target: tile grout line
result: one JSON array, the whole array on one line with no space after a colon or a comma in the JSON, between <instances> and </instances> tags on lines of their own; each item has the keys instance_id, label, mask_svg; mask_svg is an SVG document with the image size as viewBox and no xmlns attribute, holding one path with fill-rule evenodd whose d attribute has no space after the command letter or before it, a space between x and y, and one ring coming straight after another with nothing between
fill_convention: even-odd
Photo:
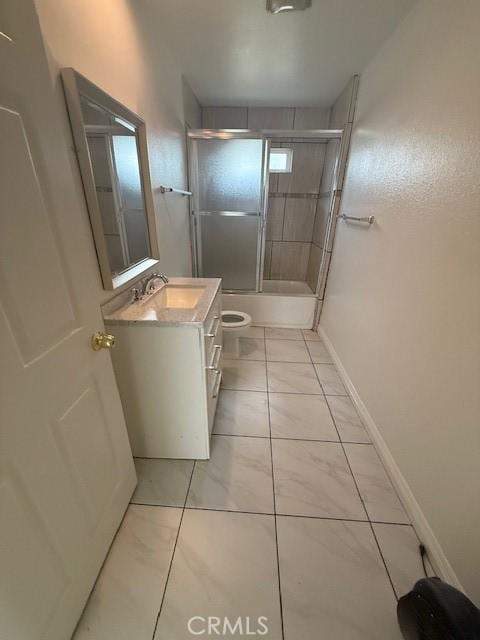
<instances>
[{"instance_id":1,"label":"tile grout line","mask_svg":"<svg viewBox=\"0 0 480 640\"><path fill-rule=\"evenodd\" d=\"M133 456L134 460L138 459L139 460L158 460L167 461L186 462L190 462L195 463L196 461L195 459L189 458L171 458L157 457L137 456ZM182 504L178 505L177 504L177 508L181 508Z\"/></svg>"},{"instance_id":2,"label":"tile grout line","mask_svg":"<svg viewBox=\"0 0 480 640\"><path fill-rule=\"evenodd\" d=\"M154 629L152 640L154 640L165 599L171 573L184 515L186 510L225 511L235 513L250 513L254 515L268 515L274 517L275 544L277 564L277 571L280 615L282 638L285 639L284 618L281 581L277 519L279 515L288 517L351 522L368 522L395 597L397 599L397 595L372 523L382 522L371 520L347 455L345 447L340 435L337 425L329 404L326 402L334 426L338 437L338 441L324 441L328 442L334 442L341 445L352 479L366 516L366 520L343 518L320 517L292 514L278 514L277 510L275 490L275 477L273 455L273 443L276 438L272 438L272 431L270 415L270 393L268 381L268 366L270 362L266 353L264 361L250 361L252 362L265 362L265 378L269 431L268 437L270 447L273 500L273 514L219 509L206 509L199 507L186 507L196 464L193 465L187 490L165 584L159 610ZM310 363L294 363L298 364L312 364L321 392L316 394L294 393L292 395L313 395L327 398L315 366L314 359L308 347L308 342L302 331L302 342L305 346L310 359ZM264 436L241 436L237 434L215 434L216 436L235 437L249 437L263 439L268 439ZM299 441L304 439L288 438L278 438L278 440L290 440ZM263 340L266 348L266 332L264 327L263 332L264 336ZM231 389L231 391L250 391L241 389ZM347 392L339 397L349 397ZM397 523L406 526L412 526L405 523ZM366 443L350 443L354 444L368 444ZM310 440L315 442L323 440ZM335 367L334 363L328 363ZM396 523L384 523L396 525ZM333 397L338 397L336 393Z\"/></svg>"},{"instance_id":3,"label":"tile grout line","mask_svg":"<svg viewBox=\"0 0 480 640\"><path fill-rule=\"evenodd\" d=\"M373 449L377 455L383 468L398 499L401 505L407 516L408 515L398 492L394 484L390 480L389 475L383 462L378 453L374 444L372 441L368 442L362 442L360 443L348 441L344 441L340 439L340 442L344 442L346 444L363 444L372 446ZM329 397L345 397L349 399L353 406L355 412L359 418L362 425L365 430L365 427L351 398L348 392L344 395L339 396L338 394L326 394L323 389L321 382L320 384L329 410L335 425L335 427L340 438L340 435L337 428L335 419L328 400ZM314 363L312 358L312 363L314 366L315 372L318 376L315 366L315 364L331 364L336 368L334 363ZM415 528L411 522L407 523L403 523L410 525L415 531ZM305 342L307 342L306 338L303 335ZM323 343L322 339L319 341ZM367 433L368 437L370 435ZM307 349L308 351L308 344ZM350 468L350 462L349 465ZM352 473L353 476L353 470Z\"/></svg>"},{"instance_id":4,"label":"tile grout line","mask_svg":"<svg viewBox=\"0 0 480 640\"><path fill-rule=\"evenodd\" d=\"M170 577L174 559L183 519L185 513L188 496L196 464L196 460L194 460L190 477L181 514L176 537L168 570L159 609L154 627L152 636L152 640L155 640L156 633L167 590L169 579Z\"/></svg>"},{"instance_id":5,"label":"tile grout line","mask_svg":"<svg viewBox=\"0 0 480 640\"><path fill-rule=\"evenodd\" d=\"M337 444L342 441L338 440L331 440L323 438L297 438L282 436L272 436L271 440L282 440L298 442L321 442ZM269 436L261 436L248 434L244 434L222 433L213 432L212 435L218 436L231 437L248 438L265 439L269 439ZM363 442L358 442L346 440L342 440L346 444L352 444L367 445L372 446L371 443ZM312 396L316 398L323 397L319 394Z\"/></svg>"},{"instance_id":6,"label":"tile grout line","mask_svg":"<svg viewBox=\"0 0 480 640\"><path fill-rule=\"evenodd\" d=\"M266 391L269 432L269 439L271 462L272 486L273 500L274 514L275 546L276 550L277 568L278 587L279 599L280 616L282 639L285 640L283 606L281 586L280 565L278 541L277 512L276 506L275 485L273 454L273 443L271 435L270 405L269 398L268 370L266 365Z\"/></svg>"},{"instance_id":7,"label":"tile grout line","mask_svg":"<svg viewBox=\"0 0 480 640\"><path fill-rule=\"evenodd\" d=\"M272 392L270 393L275 394L282 393L292 395L299 395L301 396L310 395L326 397L322 389L321 391L317 393L289 392L291 391ZM221 386L222 390L231 391L244 391L253 392L266 393L266 391L257 389L243 389L226 387L222 387ZM347 395L333 394L337 397L348 397ZM305 364L307 365L312 363L286 363L288 364ZM275 363L269 363L272 364L285 364L285 363L277 362Z\"/></svg>"},{"instance_id":8,"label":"tile grout line","mask_svg":"<svg viewBox=\"0 0 480 640\"><path fill-rule=\"evenodd\" d=\"M281 584L277 516L286 517L345 522L364 522L369 524L371 530L390 583L394 596L398 600L397 594L373 525L378 524L388 524L394 526L408 526L416 531L411 523L384 522L377 520L371 520L345 449L345 444L367 444L377 451L373 443L361 443L342 441L334 416L328 402L328 397L350 397L348 393L343 396L325 394L308 347L308 342L302 331L302 336L321 390L322 394L308 394L297 392L271 392L269 389L267 369L269 360L265 359L266 391L257 393L265 393L267 404L269 436L243 436L236 434L211 434L220 436L268 439L270 447L273 496L273 513L241 511L224 509L214 509L187 506L188 498L191 487L196 466L196 461L193 462L183 505L159 505L137 502L130 502L131 505L181 509L180 517L158 612L153 630L152 640L155 640L160 617L163 607L172 570L184 516L186 511L201 510L206 511L273 516L274 523L280 615L282 638L285 639L284 619ZM275 489L275 476L273 460L273 444L275 440L287 440L313 442L332 442L336 444L341 444L355 486L366 515L367 520L281 513L277 512ZM282 395L308 395L325 398L332 421L338 436L338 441L301 439L295 438L273 438L270 415L270 394ZM120 529L127 513L128 507L116 532ZM158 458L145 458L136 456L136 458L154 460ZM239 388L232 391L244 391ZM94 585L92 592L98 579L98 575ZM117 533L110 546L114 543ZM104 563L108 557L107 553Z\"/></svg>"},{"instance_id":9,"label":"tile grout line","mask_svg":"<svg viewBox=\"0 0 480 640\"><path fill-rule=\"evenodd\" d=\"M285 219L286 209L287 197L284 197L283 200L284 200L283 205L282 225L282 236L280 241L284 241L283 239L285 228Z\"/></svg>"},{"instance_id":10,"label":"tile grout line","mask_svg":"<svg viewBox=\"0 0 480 640\"><path fill-rule=\"evenodd\" d=\"M345 517L323 516L318 516L302 514L285 513L281 512L276 514L283 517L302 518L314 520L322 520L344 522L369 523L368 519L358 519ZM275 516L275 513L271 512L249 511L230 509L223 509L211 507L202 507L186 506L184 511L207 511L223 513L235 513L247 515L270 516ZM162 504L156 504L136 502L131 505L166 509L170 508L175 509L179 509L183 508L174 505ZM371 520L372 524L389 525L413 528L411 524L407 523L385 521L375 520Z\"/></svg>"},{"instance_id":11,"label":"tile grout line","mask_svg":"<svg viewBox=\"0 0 480 640\"><path fill-rule=\"evenodd\" d=\"M398 599L390 574L371 521L358 485L345 450L344 444L341 439L333 414L327 401L326 402L327 406L343 451L352 479L366 516L367 520L379 553L395 598ZM306 341L305 336L302 330L301 334L307 351L317 380L325 398L324 389L320 381L316 367ZM271 447L272 445L270 417L270 410L269 412L270 438ZM272 477L274 480L273 453L272 455ZM268 374L267 377L267 400L269 409L268 390ZM278 559L279 584L280 586L280 568ZM275 510L275 527L277 536L276 515L276 507ZM277 560L278 558L278 536L277 538ZM274 506L275 504L275 485L274 487ZM283 628L283 613L282 615L282 630Z\"/></svg>"},{"instance_id":12,"label":"tile grout line","mask_svg":"<svg viewBox=\"0 0 480 640\"><path fill-rule=\"evenodd\" d=\"M359 489L356 478L351 467L350 462L346 453L343 441L340 439L346 458L361 500L367 514L369 524L379 552L392 588L394 596L397 600L399 599L389 570L380 544L377 537L373 524L383 524L377 521L372 521L364 503L364 501ZM367 443L361 443L345 442L345 444L365 444L370 445L378 456L374 443L370 441ZM399 501L404 511L406 512L402 502L395 486L391 483L393 490ZM325 395L327 404L339 436L340 437L332 411L326 394ZM404 526L411 526L415 532L415 529L411 522L403 523ZM386 471L383 461L379 458L383 469ZM342 397L347 397L353 403L347 390L347 395ZM354 405L355 412L358 414ZM364 428L363 421L361 421Z\"/></svg>"},{"instance_id":13,"label":"tile grout line","mask_svg":"<svg viewBox=\"0 0 480 640\"><path fill-rule=\"evenodd\" d=\"M362 495L356 478L347 455L343 442L339 440L349 469L353 479L353 481L364 510L367 516L367 521L371 531L381 559L391 587L393 592L393 597L398 601L397 593L393 585L393 581L387 566L384 556L373 527L373 525ZM335 425L335 429L337 430L338 436L340 438L340 434L337 428L337 424L327 401L328 409Z\"/></svg>"},{"instance_id":14,"label":"tile grout line","mask_svg":"<svg viewBox=\"0 0 480 640\"><path fill-rule=\"evenodd\" d=\"M371 519L362 496L355 476L346 452L344 444L341 439L340 434L337 427L336 422L327 400L326 403L339 438L341 446L357 492L367 517L367 520L374 539L381 559L384 567L391 587L395 598L398 599L393 583L393 581L389 571L382 551L376 535L374 529ZM316 368L314 368L319 384L321 385Z\"/></svg>"},{"instance_id":15,"label":"tile grout line","mask_svg":"<svg viewBox=\"0 0 480 640\"><path fill-rule=\"evenodd\" d=\"M384 555L377 537L373 524L371 520L369 522L370 528L378 549L381 558L387 574L395 599L398 601L399 598L396 592L393 581L388 568Z\"/></svg>"}]
</instances>

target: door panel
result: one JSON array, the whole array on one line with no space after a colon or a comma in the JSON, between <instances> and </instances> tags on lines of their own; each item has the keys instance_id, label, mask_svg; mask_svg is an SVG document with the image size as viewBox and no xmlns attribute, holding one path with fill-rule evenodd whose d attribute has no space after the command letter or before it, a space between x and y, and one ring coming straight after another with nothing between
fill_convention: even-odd
<instances>
[{"instance_id":1,"label":"door panel","mask_svg":"<svg viewBox=\"0 0 480 640\"><path fill-rule=\"evenodd\" d=\"M202 277L221 277L223 290L255 291L260 290L264 218L265 167L267 144L262 138L190 138L189 168L192 191L192 211L194 230L195 263L197 274Z\"/></svg>"},{"instance_id":2,"label":"door panel","mask_svg":"<svg viewBox=\"0 0 480 640\"><path fill-rule=\"evenodd\" d=\"M20 114L0 107L0 138L2 142L2 170L0 174L0 208L2 212L0 219L0 299L15 337L17 346L25 364L49 349L78 326L61 262L52 232ZM51 286L33 286L36 274L30 269L37 264L43 279Z\"/></svg>"},{"instance_id":3,"label":"door panel","mask_svg":"<svg viewBox=\"0 0 480 640\"><path fill-rule=\"evenodd\" d=\"M0 317L0 565L3 569L0 590L0 637L12 640L66 640L72 633L137 482L123 416L109 353L92 351L89 337L103 326L98 299L99 279L88 218L74 171L78 171L73 149L65 137L66 113L53 89L33 0L3 0L2 5L2 25L6 25L14 43L0 38Z\"/></svg>"},{"instance_id":4,"label":"door panel","mask_svg":"<svg viewBox=\"0 0 480 640\"><path fill-rule=\"evenodd\" d=\"M0 545L0 560L3 576L8 576L8 585L2 580L3 589L2 598L2 638L27 638L42 637L48 626L48 622L61 602L61 596L67 588L70 577L48 529L36 506L36 501L29 493L19 471L9 465L0 484L0 508L2 527L2 545ZM42 576L49 591L39 590L38 576ZM22 603L36 602L39 606L23 608Z\"/></svg>"},{"instance_id":5,"label":"door panel","mask_svg":"<svg viewBox=\"0 0 480 640\"><path fill-rule=\"evenodd\" d=\"M78 397L53 426L53 431L63 458L72 473L76 491L82 504L82 510L88 522L90 535L92 533L112 499L118 482L118 467L113 444L113 439L102 406L101 392L95 381L91 380ZM90 499L95 495L95 500Z\"/></svg>"},{"instance_id":6,"label":"door panel","mask_svg":"<svg viewBox=\"0 0 480 640\"><path fill-rule=\"evenodd\" d=\"M260 216L225 216L218 215L200 215L196 217L197 241L202 277L218 277L223 279L222 285L225 290L236 290L255 291L257 284L257 265L259 228Z\"/></svg>"},{"instance_id":7,"label":"door panel","mask_svg":"<svg viewBox=\"0 0 480 640\"><path fill-rule=\"evenodd\" d=\"M194 193L196 210L211 211L225 211L258 212L260 208L263 178L263 141L259 139L230 139L226 140L210 139L195 140L196 160L198 169L197 178L197 189Z\"/></svg>"}]
</instances>

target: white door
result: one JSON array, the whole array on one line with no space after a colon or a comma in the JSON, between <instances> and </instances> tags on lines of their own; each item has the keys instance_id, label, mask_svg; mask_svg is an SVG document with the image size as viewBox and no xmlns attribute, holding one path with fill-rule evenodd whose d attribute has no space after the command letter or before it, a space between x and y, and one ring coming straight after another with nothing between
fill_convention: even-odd
<instances>
[{"instance_id":1,"label":"white door","mask_svg":"<svg viewBox=\"0 0 480 640\"><path fill-rule=\"evenodd\" d=\"M136 480L124 419L108 351L93 352L89 336L103 325L96 293L99 281L87 219L76 190L63 129L60 105L53 92L33 0L3 0L0 7L0 29L13 38L13 42L0 35L0 502L0 639L5 640L66 640L71 635L133 491Z\"/></svg>"}]
</instances>

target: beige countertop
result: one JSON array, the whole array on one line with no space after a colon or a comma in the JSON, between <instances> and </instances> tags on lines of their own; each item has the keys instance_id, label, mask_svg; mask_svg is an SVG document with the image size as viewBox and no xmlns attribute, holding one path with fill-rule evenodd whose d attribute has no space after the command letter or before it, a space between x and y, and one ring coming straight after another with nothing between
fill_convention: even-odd
<instances>
[{"instance_id":1,"label":"beige countertop","mask_svg":"<svg viewBox=\"0 0 480 640\"><path fill-rule=\"evenodd\" d=\"M167 286L160 279L156 279L156 290L151 294L145 295L142 300L131 302L131 294L119 296L117 308L114 300L104 307L104 320L106 326L130 324L156 325L163 326L167 325L174 326L187 324L202 325L205 321L214 299L221 286L221 279L213 278L197 278L171 277ZM194 308L186 308L166 307L161 292L166 286L200 287L205 288Z\"/></svg>"}]
</instances>

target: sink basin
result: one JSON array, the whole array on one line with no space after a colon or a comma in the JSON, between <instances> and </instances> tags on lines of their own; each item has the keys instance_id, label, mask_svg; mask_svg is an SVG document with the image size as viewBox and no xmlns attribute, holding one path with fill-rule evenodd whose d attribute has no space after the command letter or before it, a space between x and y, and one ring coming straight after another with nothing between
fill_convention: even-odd
<instances>
[{"instance_id":1,"label":"sink basin","mask_svg":"<svg viewBox=\"0 0 480 640\"><path fill-rule=\"evenodd\" d=\"M166 284L155 297L155 301L156 305L167 308L178 309L191 309L195 308L198 302L205 291L205 287L201 286L177 285L173 285Z\"/></svg>"},{"instance_id":2,"label":"sink basin","mask_svg":"<svg viewBox=\"0 0 480 640\"><path fill-rule=\"evenodd\" d=\"M132 291L126 291L112 300L104 310L105 325L134 325L138 327L145 323L145 326L167 326L188 325L203 326L211 309L213 303L220 290L221 282L218 278L204 278L172 277L168 283L158 283L156 288L150 295L145 295L139 300L132 299Z\"/></svg>"}]
</instances>

